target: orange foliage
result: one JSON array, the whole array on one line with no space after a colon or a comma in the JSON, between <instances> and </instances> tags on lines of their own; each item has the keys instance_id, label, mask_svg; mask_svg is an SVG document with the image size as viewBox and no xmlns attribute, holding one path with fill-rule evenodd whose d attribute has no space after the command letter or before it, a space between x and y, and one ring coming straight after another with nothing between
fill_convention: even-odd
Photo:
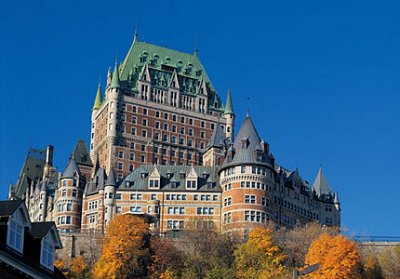
<instances>
[{"instance_id":1,"label":"orange foliage","mask_svg":"<svg viewBox=\"0 0 400 279\"><path fill-rule=\"evenodd\" d=\"M305 263L311 265L318 263L320 266L318 270L306 276L306 278L312 278L329 279L333 278L338 279L344 278L348 279L353 278L361 278L359 269L360 267L360 256L357 251L355 243L340 235L334 236L326 234L322 234L314 241L312 243L306 256Z\"/></svg>"},{"instance_id":2,"label":"orange foliage","mask_svg":"<svg viewBox=\"0 0 400 279\"><path fill-rule=\"evenodd\" d=\"M144 259L148 254L147 244L149 235L148 226L141 218L130 215L116 215L114 219L108 225L101 256L97 263L95 265L93 271L93 278L128 278L139 277L145 273L143 269Z\"/></svg>"},{"instance_id":3,"label":"orange foliage","mask_svg":"<svg viewBox=\"0 0 400 279\"><path fill-rule=\"evenodd\" d=\"M83 274L87 269L88 268L88 264L87 264L82 256L77 256L79 257L72 258L70 262L70 270L72 274L72 276L79 278L79 276Z\"/></svg>"},{"instance_id":4,"label":"orange foliage","mask_svg":"<svg viewBox=\"0 0 400 279\"><path fill-rule=\"evenodd\" d=\"M236 259L236 272L237 278L281 278L285 272L283 269L282 263L285 258L286 257L280 253L280 248L272 243L272 238L271 231L267 228L256 228L251 231L249 237L248 241L240 245L234 252Z\"/></svg>"}]
</instances>

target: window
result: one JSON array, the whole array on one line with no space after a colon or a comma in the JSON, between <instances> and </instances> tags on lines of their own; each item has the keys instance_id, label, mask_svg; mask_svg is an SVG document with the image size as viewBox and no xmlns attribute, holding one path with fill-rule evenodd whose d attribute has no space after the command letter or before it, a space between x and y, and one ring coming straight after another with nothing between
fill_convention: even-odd
<instances>
[{"instance_id":1,"label":"window","mask_svg":"<svg viewBox=\"0 0 400 279\"><path fill-rule=\"evenodd\" d=\"M262 197L261 202L262 200L262 205L265 206L269 207L270 206L270 202L269 199L265 198L267 197Z\"/></svg>"},{"instance_id":2,"label":"window","mask_svg":"<svg viewBox=\"0 0 400 279\"><path fill-rule=\"evenodd\" d=\"M146 130L142 130L142 137L147 137L147 131Z\"/></svg>"},{"instance_id":3,"label":"window","mask_svg":"<svg viewBox=\"0 0 400 279\"><path fill-rule=\"evenodd\" d=\"M24 231L23 226L19 224L12 219L10 219L8 225L7 241L7 245L16 250L22 253L23 251L23 247Z\"/></svg>"},{"instance_id":4,"label":"window","mask_svg":"<svg viewBox=\"0 0 400 279\"><path fill-rule=\"evenodd\" d=\"M232 197L228 197L224 199L224 206L226 206L231 205L232 201Z\"/></svg>"},{"instance_id":5,"label":"window","mask_svg":"<svg viewBox=\"0 0 400 279\"><path fill-rule=\"evenodd\" d=\"M133 116L131 118L131 122L132 124L136 124L137 119L135 118L137 117Z\"/></svg>"},{"instance_id":6,"label":"window","mask_svg":"<svg viewBox=\"0 0 400 279\"><path fill-rule=\"evenodd\" d=\"M121 193L116 193L115 198L117 200L121 200Z\"/></svg>"},{"instance_id":7,"label":"window","mask_svg":"<svg viewBox=\"0 0 400 279\"><path fill-rule=\"evenodd\" d=\"M121 213L121 206L116 206L115 211L117 213Z\"/></svg>"},{"instance_id":8,"label":"window","mask_svg":"<svg viewBox=\"0 0 400 279\"><path fill-rule=\"evenodd\" d=\"M130 197L131 200L141 200L142 198L142 194L138 193L137 194L135 193L133 194L131 194Z\"/></svg>"},{"instance_id":9,"label":"window","mask_svg":"<svg viewBox=\"0 0 400 279\"><path fill-rule=\"evenodd\" d=\"M71 224L71 216L67 216L66 219L66 224Z\"/></svg>"},{"instance_id":10,"label":"window","mask_svg":"<svg viewBox=\"0 0 400 279\"><path fill-rule=\"evenodd\" d=\"M130 212L142 212L142 208L139 206L134 206L130 207Z\"/></svg>"},{"instance_id":11,"label":"window","mask_svg":"<svg viewBox=\"0 0 400 279\"><path fill-rule=\"evenodd\" d=\"M75 188L72 192L72 197L77 197L77 191Z\"/></svg>"},{"instance_id":12,"label":"window","mask_svg":"<svg viewBox=\"0 0 400 279\"><path fill-rule=\"evenodd\" d=\"M256 196L254 195L245 195L245 203L248 203L255 204L256 200Z\"/></svg>"},{"instance_id":13,"label":"window","mask_svg":"<svg viewBox=\"0 0 400 279\"><path fill-rule=\"evenodd\" d=\"M231 214L231 212L227 213L225 213L224 216L224 223L226 224L231 222L231 217L232 219Z\"/></svg>"},{"instance_id":14,"label":"window","mask_svg":"<svg viewBox=\"0 0 400 279\"><path fill-rule=\"evenodd\" d=\"M94 224L96 219L95 214L91 214L93 215L89 215L89 223L93 224L93 222Z\"/></svg>"},{"instance_id":15,"label":"window","mask_svg":"<svg viewBox=\"0 0 400 279\"><path fill-rule=\"evenodd\" d=\"M71 211L72 209L72 205L73 204L69 203L67 205L67 211Z\"/></svg>"},{"instance_id":16,"label":"window","mask_svg":"<svg viewBox=\"0 0 400 279\"><path fill-rule=\"evenodd\" d=\"M157 198L156 199L156 194L151 194L151 200L156 200Z\"/></svg>"},{"instance_id":17,"label":"window","mask_svg":"<svg viewBox=\"0 0 400 279\"><path fill-rule=\"evenodd\" d=\"M47 237L46 237L42 239L41 250L41 256L40 263L45 267L51 270L54 270L54 248L51 242L47 240Z\"/></svg>"},{"instance_id":18,"label":"window","mask_svg":"<svg viewBox=\"0 0 400 279\"><path fill-rule=\"evenodd\" d=\"M118 162L118 169L121 170L123 169L123 163L122 162Z\"/></svg>"},{"instance_id":19,"label":"window","mask_svg":"<svg viewBox=\"0 0 400 279\"><path fill-rule=\"evenodd\" d=\"M159 188L159 180L157 179L150 179L149 182L149 188Z\"/></svg>"},{"instance_id":20,"label":"window","mask_svg":"<svg viewBox=\"0 0 400 279\"><path fill-rule=\"evenodd\" d=\"M143 108L143 114L146 115L147 115L147 109L145 108Z\"/></svg>"},{"instance_id":21,"label":"window","mask_svg":"<svg viewBox=\"0 0 400 279\"><path fill-rule=\"evenodd\" d=\"M198 182L195 180L187 180L187 185L185 186L189 189L196 189L197 187L196 183Z\"/></svg>"}]
</instances>

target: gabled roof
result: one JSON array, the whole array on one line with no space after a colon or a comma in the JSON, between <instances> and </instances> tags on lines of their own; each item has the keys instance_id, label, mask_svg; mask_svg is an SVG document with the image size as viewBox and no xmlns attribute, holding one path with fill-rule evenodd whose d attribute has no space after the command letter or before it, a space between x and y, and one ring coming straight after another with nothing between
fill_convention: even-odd
<instances>
[{"instance_id":1,"label":"gabled roof","mask_svg":"<svg viewBox=\"0 0 400 279\"><path fill-rule=\"evenodd\" d=\"M70 159L68 164L62 176L62 177L67 178L71 178L75 176L75 172L76 173L80 176L81 176L81 174L78 166L74 157L73 155Z\"/></svg>"},{"instance_id":2,"label":"gabled roof","mask_svg":"<svg viewBox=\"0 0 400 279\"><path fill-rule=\"evenodd\" d=\"M331 190L324 175L321 167L319 170L317 175L312 186L312 187L315 191L318 197L325 194L326 195L330 194L331 192Z\"/></svg>"},{"instance_id":3,"label":"gabled roof","mask_svg":"<svg viewBox=\"0 0 400 279\"><path fill-rule=\"evenodd\" d=\"M8 200L6 201L0 201L0 217L8 217L10 216L24 203L23 200Z\"/></svg>"},{"instance_id":4,"label":"gabled roof","mask_svg":"<svg viewBox=\"0 0 400 279\"><path fill-rule=\"evenodd\" d=\"M273 167L271 159L267 153L263 151L261 144L262 142L254 125L249 115L247 115L235 139L233 147L231 150L233 151L233 157L229 159L229 150L222 166L223 168L228 166L246 164L252 164L267 165ZM261 160L258 160L256 152L257 150L261 156Z\"/></svg>"},{"instance_id":5,"label":"gabled roof","mask_svg":"<svg viewBox=\"0 0 400 279\"><path fill-rule=\"evenodd\" d=\"M76 144L72 153L72 155L75 159L76 163L82 165L93 166L93 164L90 158L89 152L88 151L84 140L78 140Z\"/></svg>"},{"instance_id":6,"label":"gabled roof","mask_svg":"<svg viewBox=\"0 0 400 279\"><path fill-rule=\"evenodd\" d=\"M29 148L28 152L21 170L17 181L14 190L14 198L21 198L25 193L27 187L29 187L32 181L37 182L42 176L45 163L46 150L42 150L33 148Z\"/></svg>"},{"instance_id":7,"label":"gabled roof","mask_svg":"<svg viewBox=\"0 0 400 279\"><path fill-rule=\"evenodd\" d=\"M105 190L104 189L106 182L107 177L104 168L100 167L99 167L96 172L93 178L87 183L85 187L84 192L85 195L89 195L97 193L101 190Z\"/></svg>"},{"instance_id":8,"label":"gabled roof","mask_svg":"<svg viewBox=\"0 0 400 279\"><path fill-rule=\"evenodd\" d=\"M30 231L28 232L31 234L33 238L37 238L41 239L45 237L50 232L52 232L52 235L55 239L55 248L57 249L61 249L62 247L61 239L60 238L56 227L55 222L51 221L52 222L35 222L31 223L32 226Z\"/></svg>"},{"instance_id":9,"label":"gabled roof","mask_svg":"<svg viewBox=\"0 0 400 279\"><path fill-rule=\"evenodd\" d=\"M226 136L225 135L224 129L221 123L219 122L218 122L213 132L209 142L208 143L207 147L212 147L223 148L225 145Z\"/></svg>"}]
</instances>

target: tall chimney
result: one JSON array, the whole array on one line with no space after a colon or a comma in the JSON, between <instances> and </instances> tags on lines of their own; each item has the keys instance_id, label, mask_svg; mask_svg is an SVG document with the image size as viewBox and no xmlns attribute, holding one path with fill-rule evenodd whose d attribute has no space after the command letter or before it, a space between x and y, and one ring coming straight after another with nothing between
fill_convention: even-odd
<instances>
[{"instance_id":1,"label":"tall chimney","mask_svg":"<svg viewBox=\"0 0 400 279\"><path fill-rule=\"evenodd\" d=\"M51 145L47 145L46 148L46 165L51 166L52 166L53 160L53 146Z\"/></svg>"}]
</instances>

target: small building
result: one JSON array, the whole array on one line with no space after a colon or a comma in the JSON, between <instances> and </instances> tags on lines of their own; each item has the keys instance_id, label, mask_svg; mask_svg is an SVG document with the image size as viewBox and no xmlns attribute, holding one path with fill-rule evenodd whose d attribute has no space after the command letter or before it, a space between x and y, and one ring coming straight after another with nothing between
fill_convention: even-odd
<instances>
[{"instance_id":1,"label":"small building","mask_svg":"<svg viewBox=\"0 0 400 279\"><path fill-rule=\"evenodd\" d=\"M54 267L55 249L62 249L62 244L57 229L54 222L31 222L28 213L27 209L23 200L12 200L8 201L0 201L0 270L1 278L65 278L58 269Z\"/></svg>"}]
</instances>

